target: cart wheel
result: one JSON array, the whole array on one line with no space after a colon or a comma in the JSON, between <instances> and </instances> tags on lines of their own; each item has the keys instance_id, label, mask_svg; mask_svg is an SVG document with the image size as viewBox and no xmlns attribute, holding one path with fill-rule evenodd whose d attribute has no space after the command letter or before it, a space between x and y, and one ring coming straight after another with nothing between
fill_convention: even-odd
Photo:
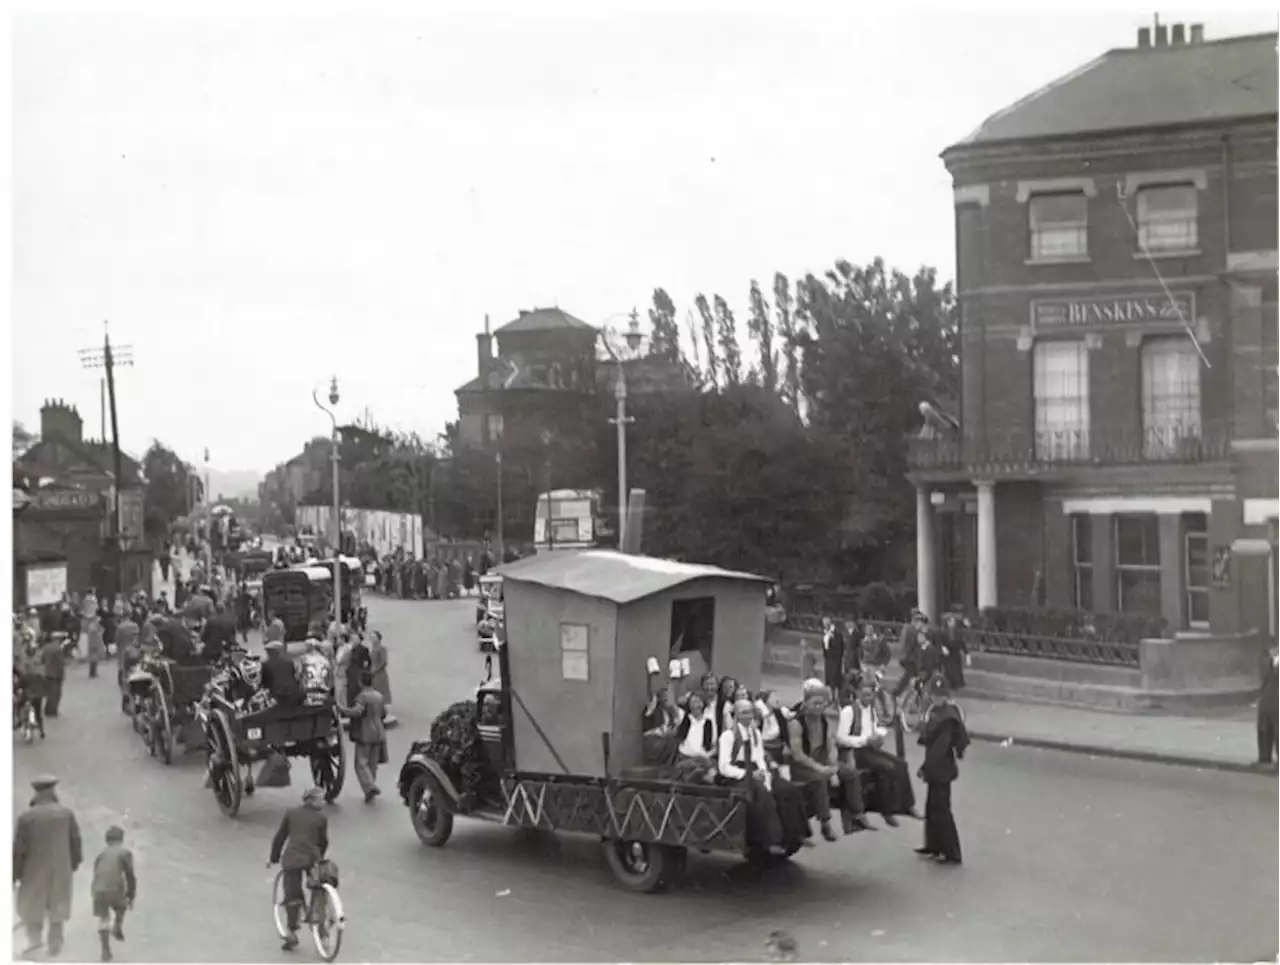
<instances>
[{"instance_id":1,"label":"cart wheel","mask_svg":"<svg viewBox=\"0 0 1280 965\"><path fill-rule=\"evenodd\" d=\"M606 859L612 872L621 884L630 891L649 893L662 889L671 869L673 847L636 841L605 841L604 847Z\"/></svg>"},{"instance_id":2,"label":"cart wheel","mask_svg":"<svg viewBox=\"0 0 1280 965\"><path fill-rule=\"evenodd\" d=\"M208 719L206 736L207 744L207 781L222 812L229 818L234 818L238 814L243 794L243 788L238 754L228 719L222 710L215 710Z\"/></svg>"},{"instance_id":3,"label":"cart wheel","mask_svg":"<svg viewBox=\"0 0 1280 965\"><path fill-rule=\"evenodd\" d=\"M433 780L424 772L415 777L411 785L409 795L409 807L412 824L417 835L424 844L435 847L443 847L451 836L455 817L440 802Z\"/></svg>"},{"instance_id":4,"label":"cart wheel","mask_svg":"<svg viewBox=\"0 0 1280 965\"><path fill-rule=\"evenodd\" d=\"M172 727L171 712L159 681L153 681L152 700L152 714L150 719L151 735L151 746L153 755L158 754L166 765L171 765L174 754L174 735Z\"/></svg>"},{"instance_id":5,"label":"cart wheel","mask_svg":"<svg viewBox=\"0 0 1280 965\"><path fill-rule=\"evenodd\" d=\"M325 791L325 801L330 804L337 799L345 784L346 764L344 721L335 708L334 715L334 728L326 745L312 753L310 757L311 771L314 783Z\"/></svg>"}]
</instances>

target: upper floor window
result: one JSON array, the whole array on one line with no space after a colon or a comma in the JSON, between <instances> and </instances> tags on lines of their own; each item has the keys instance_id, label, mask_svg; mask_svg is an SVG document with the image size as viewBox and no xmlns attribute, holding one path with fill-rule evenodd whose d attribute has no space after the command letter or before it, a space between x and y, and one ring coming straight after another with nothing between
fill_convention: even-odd
<instances>
[{"instance_id":1,"label":"upper floor window","mask_svg":"<svg viewBox=\"0 0 1280 965\"><path fill-rule=\"evenodd\" d=\"M1195 347L1187 336L1146 339L1142 348L1142 411L1144 452L1149 459L1175 455L1186 440L1198 440L1201 434L1200 359Z\"/></svg>"},{"instance_id":2,"label":"upper floor window","mask_svg":"<svg viewBox=\"0 0 1280 965\"><path fill-rule=\"evenodd\" d=\"M1030 239L1031 260L1050 260L1086 256L1088 251L1087 236L1087 198L1083 192L1034 195L1029 199Z\"/></svg>"},{"instance_id":3,"label":"upper floor window","mask_svg":"<svg viewBox=\"0 0 1280 965\"><path fill-rule=\"evenodd\" d=\"M491 443L500 441L503 436L504 424L502 415L490 415L488 419L489 440Z\"/></svg>"},{"instance_id":4,"label":"upper floor window","mask_svg":"<svg viewBox=\"0 0 1280 965\"><path fill-rule=\"evenodd\" d=\"M1154 185L1140 188L1137 194L1139 246L1150 252L1194 250L1197 246L1198 196L1196 187L1190 184Z\"/></svg>"},{"instance_id":5,"label":"upper floor window","mask_svg":"<svg viewBox=\"0 0 1280 965\"><path fill-rule=\"evenodd\" d=\"M1088 352L1084 342L1078 340L1037 342L1033 354L1033 380L1035 431L1035 450L1037 458L1052 461L1084 458L1088 456L1090 418Z\"/></svg>"}]
</instances>

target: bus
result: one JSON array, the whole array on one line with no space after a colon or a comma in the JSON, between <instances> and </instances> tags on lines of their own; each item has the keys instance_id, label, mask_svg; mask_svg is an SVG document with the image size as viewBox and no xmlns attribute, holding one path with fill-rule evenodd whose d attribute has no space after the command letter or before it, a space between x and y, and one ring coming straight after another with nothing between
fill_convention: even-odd
<instances>
[{"instance_id":1,"label":"bus","mask_svg":"<svg viewBox=\"0 0 1280 965\"><path fill-rule=\"evenodd\" d=\"M609 537L611 530L602 514L602 494L600 490L577 490L562 489L539 493L535 516L534 533L534 545L537 552L588 549L602 545L602 541Z\"/></svg>"}]
</instances>

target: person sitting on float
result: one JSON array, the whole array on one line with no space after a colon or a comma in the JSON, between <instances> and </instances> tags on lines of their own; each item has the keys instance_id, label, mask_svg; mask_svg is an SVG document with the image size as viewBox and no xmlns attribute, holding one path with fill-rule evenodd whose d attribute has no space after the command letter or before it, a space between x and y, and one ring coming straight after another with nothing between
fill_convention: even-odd
<instances>
[{"instance_id":1,"label":"person sitting on float","mask_svg":"<svg viewBox=\"0 0 1280 965\"><path fill-rule=\"evenodd\" d=\"M776 691L768 690L762 693L755 703L755 706L766 756L783 777L789 779L790 774L788 741L789 723L792 717L791 712L783 706L781 700Z\"/></svg>"},{"instance_id":2,"label":"person sitting on float","mask_svg":"<svg viewBox=\"0 0 1280 965\"><path fill-rule=\"evenodd\" d=\"M699 692L690 693L686 708L681 712L676 731L676 745L675 779L689 783L710 783L714 781L716 772L715 759L718 734L715 715Z\"/></svg>"},{"instance_id":3,"label":"person sitting on float","mask_svg":"<svg viewBox=\"0 0 1280 965\"><path fill-rule=\"evenodd\" d=\"M884 742L889 734L890 714L876 704L875 678L869 673L861 676L848 694L840 713L836 731L836 739L844 765L875 772L877 778L882 816L889 826L898 827L897 814L910 814L914 817L915 798L906 761L884 750Z\"/></svg>"},{"instance_id":4,"label":"person sitting on float","mask_svg":"<svg viewBox=\"0 0 1280 965\"><path fill-rule=\"evenodd\" d=\"M804 683L802 702L796 707L794 719L789 722L789 740L792 759L791 767L792 779L804 792L814 815L818 818L824 839L832 842L838 839L830 824L830 788L837 787L841 790L842 825L846 834L873 828L866 820L860 784L856 767L841 765L836 744L834 723L826 717L831 693L821 680L811 678Z\"/></svg>"},{"instance_id":5,"label":"person sitting on float","mask_svg":"<svg viewBox=\"0 0 1280 965\"><path fill-rule=\"evenodd\" d=\"M262 687L280 706L295 707L302 702L302 689L298 679L297 668L286 652L284 643L280 641L272 641L266 645L266 658L262 665Z\"/></svg>"},{"instance_id":6,"label":"person sitting on float","mask_svg":"<svg viewBox=\"0 0 1280 965\"><path fill-rule=\"evenodd\" d=\"M712 704L718 729L727 729L733 719L733 704L739 688L738 682L733 678L727 675L719 680L714 700Z\"/></svg>"},{"instance_id":7,"label":"person sitting on float","mask_svg":"<svg viewBox=\"0 0 1280 965\"><path fill-rule=\"evenodd\" d=\"M745 698L734 702L734 721L719 736L717 764L719 782L746 788L750 794L747 810L748 839L761 847L781 846L787 849L810 845L811 832L804 808L803 794L796 787L776 773L766 756L760 731L756 724L756 709L753 701Z\"/></svg>"}]
</instances>

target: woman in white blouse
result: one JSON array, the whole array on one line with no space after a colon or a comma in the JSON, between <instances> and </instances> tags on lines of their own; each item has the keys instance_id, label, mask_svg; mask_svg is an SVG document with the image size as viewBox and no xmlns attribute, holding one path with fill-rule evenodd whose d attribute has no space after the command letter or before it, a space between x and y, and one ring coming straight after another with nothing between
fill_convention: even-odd
<instances>
[{"instance_id":1,"label":"woman in white blouse","mask_svg":"<svg viewBox=\"0 0 1280 965\"><path fill-rule=\"evenodd\" d=\"M677 756L675 767L675 779L688 782L714 782L716 772L717 740L720 732L714 711L709 707L701 694L696 692L689 694L687 706L678 712L679 717L676 730Z\"/></svg>"}]
</instances>

